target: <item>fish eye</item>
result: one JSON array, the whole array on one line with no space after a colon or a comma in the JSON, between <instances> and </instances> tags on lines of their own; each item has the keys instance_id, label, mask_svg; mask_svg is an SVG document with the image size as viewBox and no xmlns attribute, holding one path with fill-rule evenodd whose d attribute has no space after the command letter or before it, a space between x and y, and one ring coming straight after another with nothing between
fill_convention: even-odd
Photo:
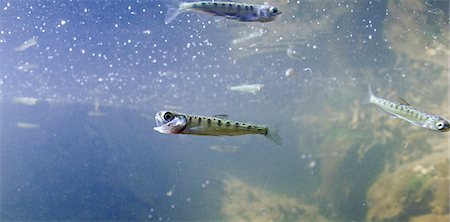
<instances>
[{"instance_id":1,"label":"fish eye","mask_svg":"<svg viewBox=\"0 0 450 222\"><path fill-rule=\"evenodd\" d=\"M445 127L445 123L442 121L438 121L436 124L437 129L440 130L444 128Z\"/></svg>"},{"instance_id":2,"label":"fish eye","mask_svg":"<svg viewBox=\"0 0 450 222\"><path fill-rule=\"evenodd\" d=\"M174 117L174 115L170 112L165 112L163 116L164 120L169 121L171 121Z\"/></svg>"},{"instance_id":3,"label":"fish eye","mask_svg":"<svg viewBox=\"0 0 450 222\"><path fill-rule=\"evenodd\" d=\"M275 15L279 14L279 10L275 7L271 8L270 11L271 15Z\"/></svg>"}]
</instances>

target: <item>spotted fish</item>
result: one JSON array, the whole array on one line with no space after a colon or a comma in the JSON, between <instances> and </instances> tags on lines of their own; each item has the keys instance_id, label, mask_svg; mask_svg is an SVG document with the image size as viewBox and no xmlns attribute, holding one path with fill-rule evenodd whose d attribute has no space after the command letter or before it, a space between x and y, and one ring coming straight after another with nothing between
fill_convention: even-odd
<instances>
[{"instance_id":1,"label":"spotted fish","mask_svg":"<svg viewBox=\"0 0 450 222\"><path fill-rule=\"evenodd\" d=\"M205 116L192 115L174 112L172 111L159 111L155 117L157 126L153 129L161 133L170 134L185 134L211 136L234 136L250 134L259 134L264 136L280 146L281 144L281 139L277 132L269 129L267 126L258 125L229 120L228 120L226 115L218 115L209 117Z\"/></svg>"},{"instance_id":2,"label":"spotted fish","mask_svg":"<svg viewBox=\"0 0 450 222\"><path fill-rule=\"evenodd\" d=\"M266 22L273 21L281 12L278 8L268 5L269 4L260 5L232 2L208 1L182 2L175 0L167 0L168 6L167 4L168 9L165 20L166 24L170 23L173 19L183 12L192 11L204 13L211 15L218 16L222 16L226 18L240 21L251 22Z\"/></svg>"},{"instance_id":3,"label":"spotted fish","mask_svg":"<svg viewBox=\"0 0 450 222\"><path fill-rule=\"evenodd\" d=\"M440 116L428 113L412 106L402 99L399 103L375 96L372 91L370 84L369 86L369 101L374 104L378 106L383 110L397 118L399 118L409 122L414 125L426 128L431 130L443 132L450 130L450 125L449 121L444 118Z\"/></svg>"}]
</instances>

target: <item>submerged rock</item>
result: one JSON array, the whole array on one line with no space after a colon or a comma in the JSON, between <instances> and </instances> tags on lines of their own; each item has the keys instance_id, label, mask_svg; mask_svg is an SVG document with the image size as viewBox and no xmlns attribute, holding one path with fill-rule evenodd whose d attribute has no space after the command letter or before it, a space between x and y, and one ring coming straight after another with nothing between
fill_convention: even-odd
<instances>
[{"instance_id":1,"label":"submerged rock","mask_svg":"<svg viewBox=\"0 0 450 222\"><path fill-rule=\"evenodd\" d=\"M264 189L250 185L236 178L232 177L224 180L224 189L225 195L222 202L222 213L228 221L256 221L260 222L269 221L328 221L325 217L321 216L317 206L306 204L295 198L282 194L276 194Z\"/></svg>"},{"instance_id":2,"label":"submerged rock","mask_svg":"<svg viewBox=\"0 0 450 222\"><path fill-rule=\"evenodd\" d=\"M367 214L367 221L404 221L413 219L417 221L426 221L425 218L446 218L448 222L449 207L449 203L448 199L449 195L449 184L448 169L449 165L447 156L437 153L404 165L393 171L387 170L381 174L379 178L371 187L367 195L368 204L369 210Z\"/></svg>"}]
</instances>

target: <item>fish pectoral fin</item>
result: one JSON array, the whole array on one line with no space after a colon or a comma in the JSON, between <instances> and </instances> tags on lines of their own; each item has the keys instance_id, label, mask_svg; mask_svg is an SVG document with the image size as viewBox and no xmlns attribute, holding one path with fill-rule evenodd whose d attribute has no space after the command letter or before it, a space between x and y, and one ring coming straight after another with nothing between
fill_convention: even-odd
<instances>
[{"instance_id":1,"label":"fish pectoral fin","mask_svg":"<svg viewBox=\"0 0 450 222\"><path fill-rule=\"evenodd\" d=\"M225 21L226 20L223 16L222 18L221 15L217 15L210 13L208 14L215 16L214 18L214 22L218 23L221 22Z\"/></svg>"},{"instance_id":2,"label":"fish pectoral fin","mask_svg":"<svg viewBox=\"0 0 450 222\"><path fill-rule=\"evenodd\" d=\"M187 130L191 133L200 133L205 131L206 129L205 127L201 126L195 126L197 127L192 127Z\"/></svg>"},{"instance_id":3,"label":"fish pectoral fin","mask_svg":"<svg viewBox=\"0 0 450 222\"><path fill-rule=\"evenodd\" d=\"M407 122L408 122L413 125L417 126L426 127L423 125L427 123L424 123L416 122L412 120L406 118L398 117L399 118L406 121Z\"/></svg>"},{"instance_id":4,"label":"fish pectoral fin","mask_svg":"<svg viewBox=\"0 0 450 222\"><path fill-rule=\"evenodd\" d=\"M217 115L213 115L212 117L223 119L228 119L229 117L229 115L224 114L221 114Z\"/></svg>"},{"instance_id":5,"label":"fish pectoral fin","mask_svg":"<svg viewBox=\"0 0 450 222\"><path fill-rule=\"evenodd\" d=\"M398 100L401 105L406 105L410 106L410 104L404 99L402 97L398 97Z\"/></svg>"},{"instance_id":6,"label":"fish pectoral fin","mask_svg":"<svg viewBox=\"0 0 450 222\"><path fill-rule=\"evenodd\" d=\"M416 126L423 126L427 124L428 123L422 123L409 120L405 120L408 122Z\"/></svg>"},{"instance_id":7,"label":"fish pectoral fin","mask_svg":"<svg viewBox=\"0 0 450 222\"><path fill-rule=\"evenodd\" d=\"M235 15L225 15L224 17L228 19L238 20L239 17Z\"/></svg>"},{"instance_id":8,"label":"fish pectoral fin","mask_svg":"<svg viewBox=\"0 0 450 222\"><path fill-rule=\"evenodd\" d=\"M389 118L392 119L398 119L400 117L393 115L389 115Z\"/></svg>"}]
</instances>

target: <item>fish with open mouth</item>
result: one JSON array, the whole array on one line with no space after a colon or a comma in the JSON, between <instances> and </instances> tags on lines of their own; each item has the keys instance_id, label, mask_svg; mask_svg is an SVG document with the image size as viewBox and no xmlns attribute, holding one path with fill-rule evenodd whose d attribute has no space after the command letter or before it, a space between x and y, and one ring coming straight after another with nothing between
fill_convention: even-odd
<instances>
[{"instance_id":1,"label":"fish with open mouth","mask_svg":"<svg viewBox=\"0 0 450 222\"><path fill-rule=\"evenodd\" d=\"M270 129L266 126L247 123L229 120L227 115L203 116L180 113L172 111L158 111L155 117L157 127L153 127L155 131L166 134L184 134L210 136L234 136L250 134L257 134L262 135L279 145L281 145L281 138L275 130Z\"/></svg>"}]
</instances>

